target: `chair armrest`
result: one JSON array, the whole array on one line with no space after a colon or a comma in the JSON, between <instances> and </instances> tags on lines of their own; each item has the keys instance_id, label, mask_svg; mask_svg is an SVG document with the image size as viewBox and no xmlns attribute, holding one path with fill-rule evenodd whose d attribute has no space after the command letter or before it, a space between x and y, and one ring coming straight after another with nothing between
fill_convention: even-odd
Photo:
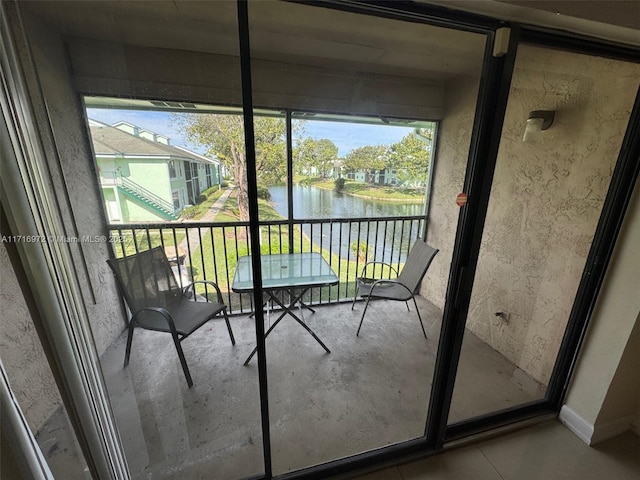
<instances>
[{"instance_id":1,"label":"chair armrest","mask_svg":"<svg viewBox=\"0 0 640 480\"><path fill-rule=\"evenodd\" d=\"M366 272L366 268L370 265L378 264L383 265L389 267L398 277L398 271L390 264L385 262L375 261L370 261L365 264L362 270L361 276L358 278L364 278L364 276Z\"/></svg>"},{"instance_id":2,"label":"chair armrest","mask_svg":"<svg viewBox=\"0 0 640 480\"><path fill-rule=\"evenodd\" d=\"M195 284L207 284L213 287L216 291L217 295L218 303L224 304L223 298L220 290L217 284L211 281L205 280L198 280L193 282L186 286L183 290L183 295L187 296L187 293L189 289L193 290L194 301L197 301L194 288Z\"/></svg>"},{"instance_id":3,"label":"chair armrest","mask_svg":"<svg viewBox=\"0 0 640 480\"><path fill-rule=\"evenodd\" d=\"M166 309L159 307L146 307L136 311L132 316L131 320L132 322L136 321L136 317L142 312L148 311L156 313L162 315L166 321L172 334L178 335L176 329L175 324L171 315ZM146 328L144 326L140 325L142 328Z\"/></svg>"}]
</instances>

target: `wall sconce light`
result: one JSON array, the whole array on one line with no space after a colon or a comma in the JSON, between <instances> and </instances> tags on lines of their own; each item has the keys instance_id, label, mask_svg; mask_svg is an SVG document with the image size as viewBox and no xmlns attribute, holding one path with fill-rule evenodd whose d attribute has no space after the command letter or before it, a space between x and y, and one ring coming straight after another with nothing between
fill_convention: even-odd
<instances>
[{"instance_id":1,"label":"wall sconce light","mask_svg":"<svg viewBox=\"0 0 640 480\"><path fill-rule=\"evenodd\" d=\"M523 142L531 141L540 132L546 130L552 125L555 117L555 111L542 110L530 111L526 124L525 131L523 137Z\"/></svg>"}]
</instances>

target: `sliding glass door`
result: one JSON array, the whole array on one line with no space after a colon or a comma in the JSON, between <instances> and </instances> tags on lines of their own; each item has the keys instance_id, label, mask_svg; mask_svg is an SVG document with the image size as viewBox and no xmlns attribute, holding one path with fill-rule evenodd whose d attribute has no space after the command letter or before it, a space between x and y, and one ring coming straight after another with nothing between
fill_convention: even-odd
<instances>
[{"instance_id":1,"label":"sliding glass door","mask_svg":"<svg viewBox=\"0 0 640 480\"><path fill-rule=\"evenodd\" d=\"M548 413L551 388L568 379L558 374L558 358L576 355L565 341L592 247L602 240L594 236L608 194L640 79L638 64L518 42L519 28L508 29L496 21L410 2L213 2L47 3L19 4L29 48L33 102L40 100L37 131L49 132L51 162L38 169L51 174L51 208L43 203L33 207L60 216L61 231L79 239L105 233L113 242L76 242L63 246L77 289L72 299L87 318L77 329L86 337L87 355L98 357L110 404L103 414L114 417L132 478L226 478L287 476L320 478L401 454L431 451L478 419L489 429L497 416L537 404ZM235 337L233 345L222 319L210 321L182 345L194 384L188 386L170 335L137 328L129 365L123 369L129 315L107 269L106 260L134 255L161 246L179 283L213 281L220 290L201 282L192 299L226 303ZM415 266L407 258L418 241L439 250L412 298L371 301L366 312L357 278L393 280Z\"/></svg>"},{"instance_id":2,"label":"sliding glass door","mask_svg":"<svg viewBox=\"0 0 640 480\"><path fill-rule=\"evenodd\" d=\"M281 2L250 2L249 7L249 33L251 44L251 73L255 116L259 193L267 192L270 205L265 202L262 232L262 252L278 260L283 253L312 253L324 259L338 281L326 286L315 285L303 294L293 313L316 334L321 343L277 304L267 319L267 328L279 322L266 340L269 387L271 442L274 475L285 473L423 437L459 207L454 200L463 187L487 35L324 8ZM440 250L425 277L417 302L427 336L423 334L413 302L374 301L370 304L357 337L365 303L355 301L356 281L369 261L384 262L391 266L369 266L365 275L392 278L404 268L411 247L426 237L428 243ZM275 211L271 219L281 223L268 227L267 208ZM282 112L281 116L260 117L266 109ZM284 304L303 290L285 292Z\"/></svg>"},{"instance_id":3,"label":"sliding glass door","mask_svg":"<svg viewBox=\"0 0 640 480\"><path fill-rule=\"evenodd\" d=\"M525 44L518 48L480 248L449 417L450 424L544 400L547 392L609 187L639 86L640 64Z\"/></svg>"}]
</instances>

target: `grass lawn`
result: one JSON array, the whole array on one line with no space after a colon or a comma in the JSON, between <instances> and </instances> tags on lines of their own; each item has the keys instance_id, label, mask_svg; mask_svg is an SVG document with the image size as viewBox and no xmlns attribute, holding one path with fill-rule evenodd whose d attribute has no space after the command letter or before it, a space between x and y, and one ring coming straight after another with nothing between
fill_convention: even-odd
<instances>
[{"instance_id":1,"label":"grass lawn","mask_svg":"<svg viewBox=\"0 0 640 480\"><path fill-rule=\"evenodd\" d=\"M372 185L360 182L350 181L346 180L342 193L385 201L413 203L420 203L424 202L425 193L423 188L413 189L396 188L388 186L384 186ZM301 183L325 189L335 190L335 181L332 179L327 180L314 177L304 179Z\"/></svg>"},{"instance_id":2,"label":"grass lawn","mask_svg":"<svg viewBox=\"0 0 640 480\"><path fill-rule=\"evenodd\" d=\"M180 243L186 236L185 229L176 228L175 225L168 223L166 228L140 229L122 231L121 237L121 242L117 242L113 244L116 257L128 256L134 254L138 251L143 251L163 245L165 247L172 247ZM111 234L117 237L118 231L112 231Z\"/></svg>"}]
</instances>

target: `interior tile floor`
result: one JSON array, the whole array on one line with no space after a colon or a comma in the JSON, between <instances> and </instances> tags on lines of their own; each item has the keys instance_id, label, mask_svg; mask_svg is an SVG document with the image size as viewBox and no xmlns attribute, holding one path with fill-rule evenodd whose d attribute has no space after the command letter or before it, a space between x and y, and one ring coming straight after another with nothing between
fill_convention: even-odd
<instances>
[{"instance_id":1,"label":"interior tile floor","mask_svg":"<svg viewBox=\"0 0 640 480\"><path fill-rule=\"evenodd\" d=\"M638 480L640 476L640 436L628 432L590 447L584 443L557 420L547 422L519 430L506 435L448 451L441 454L363 475L350 477L356 480L569 480Z\"/></svg>"}]
</instances>

